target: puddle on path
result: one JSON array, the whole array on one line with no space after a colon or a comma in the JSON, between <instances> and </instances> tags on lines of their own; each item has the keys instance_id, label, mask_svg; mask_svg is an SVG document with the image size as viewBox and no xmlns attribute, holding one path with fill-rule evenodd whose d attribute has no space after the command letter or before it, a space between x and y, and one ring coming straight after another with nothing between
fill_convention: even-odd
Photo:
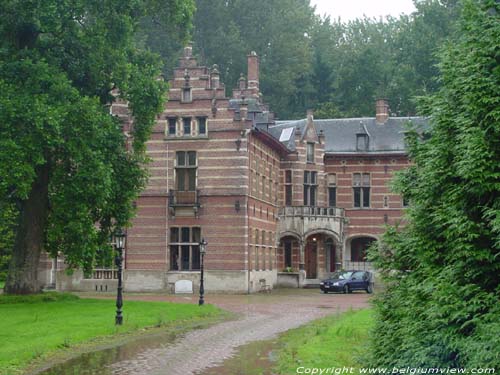
<instances>
[{"instance_id":1,"label":"puddle on path","mask_svg":"<svg viewBox=\"0 0 500 375\"><path fill-rule=\"evenodd\" d=\"M147 349L163 347L173 343L177 336L174 332L162 332L160 333L152 334L145 336L132 338L124 343L90 352L84 353L58 364L53 365L49 368L44 368L31 373L33 375L93 375L97 374L104 375L109 375L113 374L109 366L114 363L124 360L128 360Z\"/></svg>"},{"instance_id":2,"label":"puddle on path","mask_svg":"<svg viewBox=\"0 0 500 375\"><path fill-rule=\"evenodd\" d=\"M234 356L224 361L222 365L209 368L200 372L196 372L196 375L271 375L275 374L272 370L277 361L276 353L279 348L278 338L272 340L260 341L250 343L240 347Z\"/></svg>"},{"instance_id":3,"label":"puddle on path","mask_svg":"<svg viewBox=\"0 0 500 375\"><path fill-rule=\"evenodd\" d=\"M113 375L111 364L124 360L129 360L144 350L170 345L175 339L175 334L157 334L140 338L122 345L82 354L76 357L43 370L32 373L39 375ZM277 361L276 352L279 347L278 339L253 342L240 347L234 356L224 361L222 365L209 368L200 372L196 372L196 375L273 375L272 370Z\"/></svg>"}]
</instances>

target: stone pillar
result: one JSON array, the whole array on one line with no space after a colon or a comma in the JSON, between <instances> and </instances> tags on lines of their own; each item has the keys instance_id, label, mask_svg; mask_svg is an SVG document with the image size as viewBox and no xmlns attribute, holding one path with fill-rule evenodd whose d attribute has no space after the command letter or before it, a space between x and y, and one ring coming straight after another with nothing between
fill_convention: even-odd
<instances>
[{"instance_id":1,"label":"stone pillar","mask_svg":"<svg viewBox=\"0 0 500 375\"><path fill-rule=\"evenodd\" d=\"M218 66L215 64L214 64L211 71L210 78L210 85L212 89L218 89L220 86L220 72L219 74Z\"/></svg>"},{"instance_id":2,"label":"stone pillar","mask_svg":"<svg viewBox=\"0 0 500 375\"><path fill-rule=\"evenodd\" d=\"M299 245L300 246L299 251L299 270L301 271L305 270L305 242L302 240L300 240Z\"/></svg>"},{"instance_id":3,"label":"stone pillar","mask_svg":"<svg viewBox=\"0 0 500 375\"><path fill-rule=\"evenodd\" d=\"M305 242L304 240L300 240L299 244L300 248L299 257L299 289L301 286L302 288L305 283L306 276L305 265Z\"/></svg>"}]
</instances>

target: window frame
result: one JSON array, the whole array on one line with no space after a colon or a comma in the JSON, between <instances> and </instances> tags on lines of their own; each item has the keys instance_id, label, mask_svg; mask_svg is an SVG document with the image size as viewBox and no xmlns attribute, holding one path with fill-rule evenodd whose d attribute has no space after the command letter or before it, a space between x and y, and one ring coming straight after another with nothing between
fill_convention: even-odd
<instances>
[{"instance_id":1,"label":"window frame","mask_svg":"<svg viewBox=\"0 0 500 375\"><path fill-rule=\"evenodd\" d=\"M356 150L359 151L368 151L369 147L369 138L368 134L357 134L356 137Z\"/></svg>"},{"instance_id":2,"label":"window frame","mask_svg":"<svg viewBox=\"0 0 500 375\"><path fill-rule=\"evenodd\" d=\"M191 192L196 191L197 187L197 151L176 151L175 168L175 186L177 191ZM179 158L181 154L184 154L184 163L180 165L180 160ZM194 164L191 164L190 155L194 154ZM183 181L183 187L181 190L181 178ZM194 175L190 174L194 173Z\"/></svg>"},{"instance_id":3,"label":"window frame","mask_svg":"<svg viewBox=\"0 0 500 375\"><path fill-rule=\"evenodd\" d=\"M177 117L167 117L167 135L170 136L176 136L177 134ZM171 126L173 126L173 131L171 131Z\"/></svg>"},{"instance_id":4,"label":"window frame","mask_svg":"<svg viewBox=\"0 0 500 375\"><path fill-rule=\"evenodd\" d=\"M208 134L207 123L207 117L205 116L197 116L196 119L197 125L198 135L202 136L206 136ZM201 132L201 126L202 122L204 127L204 132Z\"/></svg>"},{"instance_id":5,"label":"window frame","mask_svg":"<svg viewBox=\"0 0 500 375\"><path fill-rule=\"evenodd\" d=\"M353 173L352 181L353 191L353 208L363 209L370 208L371 201L370 197L371 183L371 177L370 173L361 173Z\"/></svg>"},{"instance_id":6,"label":"window frame","mask_svg":"<svg viewBox=\"0 0 500 375\"><path fill-rule=\"evenodd\" d=\"M305 170L304 173L304 180L303 187L304 185L303 194L303 200L304 206L314 207L317 203L317 194L318 186L317 171L313 171Z\"/></svg>"},{"instance_id":7,"label":"window frame","mask_svg":"<svg viewBox=\"0 0 500 375\"><path fill-rule=\"evenodd\" d=\"M285 269L289 267L292 268L293 260L293 243L291 239L286 239L285 238L283 247L284 255L283 260Z\"/></svg>"},{"instance_id":8,"label":"window frame","mask_svg":"<svg viewBox=\"0 0 500 375\"><path fill-rule=\"evenodd\" d=\"M284 196L285 206L292 206L293 204L293 171L291 170L285 170L284 179Z\"/></svg>"},{"instance_id":9,"label":"window frame","mask_svg":"<svg viewBox=\"0 0 500 375\"><path fill-rule=\"evenodd\" d=\"M169 271L195 272L199 272L201 268L201 256L200 249L201 227L197 226L173 226L169 228ZM188 240L186 241L183 237L183 233L187 229L188 231ZM186 268L184 259L187 259L188 265ZM178 233L177 234L174 239L174 232Z\"/></svg>"},{"instance_id":10,"label":"window frame","mask_svg":"<svg viewBox=\"0 0 500 375\"><path fill-rule=\"evenodd\" d=\"M191 103L192 101L192 91L191 87L183 87L181 91L181 103Z\"/></svg>"},{"instance_id":11,"label":"window frame","mask_svg":"<svg viewBox=\"0 0 500 375\"><path fill-rule=\"evenodd\" d=\"M182 124L183 136L187 137L190 136L191 136L192 128L192 118L190 117L182 117ZM189 131L190 132L186 133L186 129L187 121L189 121Z\"/></svg>"},{"instance_id":12,"label":"window frame","mask_svg":"<svg viewBox=\"0 0 500 375\"><path fill-rule=\"evenodd\" d=\"M337 177L336 173L329 173L327 177L327 182L328 202L328 207L336 207L337 205ZM332 178L329 177L334 177ZM333 200L333 205L332 203Z\"/></svg>"},{"instance_id":13,"label":"window frame","mask_svg":"<svg viewBox=\"0 0 500 375\"><path fill-rule=\"evenodd\" d=\"M306 162L309 163L314 164L315 162L315 143L313 142L307 142L306 145Z\"/></svg>"}]
</instances>

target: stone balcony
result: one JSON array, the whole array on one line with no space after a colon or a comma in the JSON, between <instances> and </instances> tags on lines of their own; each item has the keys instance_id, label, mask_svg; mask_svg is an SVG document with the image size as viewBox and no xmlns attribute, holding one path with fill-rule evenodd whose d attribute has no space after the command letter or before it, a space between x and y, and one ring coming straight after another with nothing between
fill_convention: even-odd
<instances>
[{"instance_id":1,"label":"stone balcony","mask_svg":"<svg viewBox=\"0 0 500 375\"><path fill-rule=\"evenodd\" d=\"M169 213L171 217L179 216L190 217L197 217L200 206L200 191L198 190L189 191L169 190L168 202L169 206Z\"/></svg>"},{"instance_id":2,"label":"stone balcony","mask_svg":"<svg viewBox=\"0 0 500 375\"><path fill-rule=\"evenodd\" d=\"M278 225L280 236L288 234L295 235L304 240L306 236L312 233L321 232L334 235L340 240L343 228L344 220L344 210L340 208L332 207L288 206L290 207L283 207L279 209L279 225Z\"/></svg>"}]
</instances>

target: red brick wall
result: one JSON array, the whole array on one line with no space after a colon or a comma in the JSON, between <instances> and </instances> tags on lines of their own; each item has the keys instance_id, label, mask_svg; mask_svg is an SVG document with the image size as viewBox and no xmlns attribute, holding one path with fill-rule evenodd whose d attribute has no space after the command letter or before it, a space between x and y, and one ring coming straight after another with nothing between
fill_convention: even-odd
<instances>
[{"instance_id":1,"label":"red brick wall","mask_svg":"<svg viewBox=\"0 0 500 375\"><path fill-rule=\"evenodd\" d=\"M350 223L345 227L346 237L363 234L371 234L378 237L384 230L384 215L387 215L387 224L394 224L402 218L402 200L400 196L390 191L390 183L395 171L407 168L409 164L408 158L402 155L394 156L389 155L371 156L339 156L326 156L325 167L326 173L335 173L337 177L337 206L343 208ZM370 173L370 208L354 208L353 185L353 173ZM387 207L384 207L384 197L387 197Z\"/></svg>"}]
</instances>

